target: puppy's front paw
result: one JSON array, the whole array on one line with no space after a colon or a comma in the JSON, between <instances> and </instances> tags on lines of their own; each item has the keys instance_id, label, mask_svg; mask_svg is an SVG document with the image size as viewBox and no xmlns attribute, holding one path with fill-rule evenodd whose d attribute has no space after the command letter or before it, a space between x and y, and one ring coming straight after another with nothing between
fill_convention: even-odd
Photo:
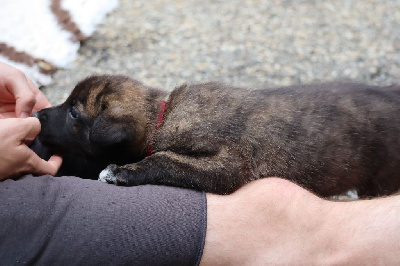
<instances>
[{"instance_id":1,"label":"puppy's front paw","mask_svg":"<svg viewBox=\"0 0 400 266\"><path fill-rule=\"evenodd\" d=\"M118 166L114 164L109 164L99 175L99 176L98 180L104 182L111 184L113 184L123 186L132 186L137 185L134 181L135 179L133 178L134 174L134 171L126 168L122 166Z\"/></svg>"},{"instance_id":2,"label":"puppy's front paw","mask_svg":"<svg viewBox=\"0 0 400 266\"><path fill-rule=\"evenodd\" d=\"M116 165L112 164L110 165L108 165L99 175L98 181L114 184L117 184L117 180L116 176L117 170L118 167Z\"/></svg>"}]
</instances>

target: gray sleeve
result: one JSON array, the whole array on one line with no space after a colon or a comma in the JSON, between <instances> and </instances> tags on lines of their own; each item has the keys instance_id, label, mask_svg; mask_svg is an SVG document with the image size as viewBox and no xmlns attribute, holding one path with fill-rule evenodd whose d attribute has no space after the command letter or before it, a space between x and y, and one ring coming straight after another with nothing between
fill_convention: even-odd
<instances>
[{"instance_id":1,"label":"gray sleeve","mask_svg":"<svg viewBox=\"0 0 400 266\"><path fill-rule=\"evenodd\" d=\"M19 179L0 182L0 259L1 265L33 264L38 265L194 265L199 264L204 244L206 227L206 200L205 193L178 188L148 185L135 187L119 187L91 180L86 180L73 177L52 177L48 176L36 177L29 175Z\"/></svg>"}]
</instances>

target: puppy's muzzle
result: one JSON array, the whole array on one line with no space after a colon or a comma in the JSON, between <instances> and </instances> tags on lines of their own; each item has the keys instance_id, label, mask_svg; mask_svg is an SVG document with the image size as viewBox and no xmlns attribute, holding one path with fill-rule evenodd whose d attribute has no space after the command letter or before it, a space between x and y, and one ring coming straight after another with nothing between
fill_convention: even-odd
<instances>
[{"instance_id":1,"label":"puppy's muzzle","mask_svg":"<svg viewBox=\"0 0 400 266\"><path fill-rule=\"evenodd\" d=\"M41 123L46 121L48 120L48 116L47 113L42 110L40 111L39 111L33 114L32 117L35 117L39 119ZM45 108L44 110L46 110Z\"/></svg>"}]
</instances>

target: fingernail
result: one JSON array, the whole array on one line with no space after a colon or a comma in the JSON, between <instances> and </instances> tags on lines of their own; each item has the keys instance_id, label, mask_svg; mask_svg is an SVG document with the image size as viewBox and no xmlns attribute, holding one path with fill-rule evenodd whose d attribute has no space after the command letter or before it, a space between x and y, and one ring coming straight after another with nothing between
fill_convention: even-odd
<instances>
[{"instance_id":1,"label":"fingernail","mask_svg":"<svg viewBox=\"0 0 400 266\"><path fill-rule=\"evenodd\" d=\"M22 112L20 116L20 118L26 118L31 116L26 112Z\"/></svg>"}]
</instances>

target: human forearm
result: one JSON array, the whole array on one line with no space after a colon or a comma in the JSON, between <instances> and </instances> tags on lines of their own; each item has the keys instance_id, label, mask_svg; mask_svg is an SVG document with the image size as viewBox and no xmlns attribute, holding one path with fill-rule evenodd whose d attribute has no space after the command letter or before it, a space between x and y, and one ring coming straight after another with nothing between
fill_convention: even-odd
<instances>
[{"instance_id":1,"label":"human forearm","mask_svg":"<svg viewBox=\"0 0 400 266\"><path fill-rule=\"evenodd\" d=\"M292 183L283 179L269 178L268 179L258 180L249 184L232 194L227 196L207 195L207 211L208 215L206 241L201 265L294 265L303 264L308 265L319 264L327 258L319 251L326 242L323 235L326 222L324 218L327 214L329 202L323 200Z\"/></svg>"},{"instance_id":2,"label":"human forearm","mask_svg":"<svg viewBox=\"0 0 400 266\"><path fill-rule=\"evenodd\" d=\"M336 246L336 256L331 257L339 263L366 265L400 265L400 196L391 196L382 198L349 202L335 202L331 211L332 218L330 221L332 229L330 238L334 241L332 245Z\"/></svg>"},{"instance_id":3,"label":"human forearm","mask_svg":"<svg viewBox=\"0 0 400 266\"><path fill-rule=\"evenodd\" d=\"M288 181L274 178L252 182L231 195L226 196L208 195L208 214L206 242L201 265L375 265L379 264L392 265L400 264L399 254L400 246L400 196L369 200L346 202L336 202L320 199L311 193Z\"/></svg>"}]
</instances>

